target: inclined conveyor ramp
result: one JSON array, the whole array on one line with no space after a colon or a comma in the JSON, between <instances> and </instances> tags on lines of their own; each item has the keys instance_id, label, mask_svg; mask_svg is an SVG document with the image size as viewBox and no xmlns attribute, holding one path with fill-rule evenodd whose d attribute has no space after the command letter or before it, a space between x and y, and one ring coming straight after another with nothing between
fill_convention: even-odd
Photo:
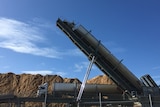
<instances>
[{"instance_id":1,"label":"inclined conveyor ramp","mask_svg":"<svg viewBox=\"0 0 160 107\"><path fill-rule=\"evenodd\" d=\"M112 55L110 51L102 44L88 31L81 25L80 26L76 26L75 24L64 20L58 19L57 21L57 25L71 40L88 58L90 61L94 55L96 58L95 62L94 62L101 71L112 79L122 90L127 91L130 93L132 92L141 93L142 91L142 87L141 81L124 66L116 57Z\"/></svg>"}]
</instances>

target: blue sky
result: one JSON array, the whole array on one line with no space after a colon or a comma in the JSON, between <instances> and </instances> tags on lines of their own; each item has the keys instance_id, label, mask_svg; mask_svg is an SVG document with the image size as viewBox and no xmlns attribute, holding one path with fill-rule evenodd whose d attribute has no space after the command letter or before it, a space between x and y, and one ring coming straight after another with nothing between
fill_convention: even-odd
<instances>
[{"instance_id":1,"label":"blue sky","mask_svg":"<svg viewBox=\"0 0 160 107\"><path fill-rule=\"evenodd\" d=\"M39 73L43 75L50 74L57 74L63 77L83 79L87 67L89 63L87 58L67 37L67 36L56 27L56 20L59 18L65 19L69 21L74 21L77 25L81 24L87 29L92 31L91 33L107 47L119 60L123 59L123 64L134 74L139 78L146 74L150 74L159 85L160 83L160 14L160 1L156 0L155 1L143 0L135 0L131 1L125 0L103 0L99 1L93 0L36 0L11 0L0 0L0 73L13 72L17 74L28 73L36 74ZM102 73L95 65L92 70L89 78L91 78L98 75L102 75Z\"/></svg>"}]
</instances>

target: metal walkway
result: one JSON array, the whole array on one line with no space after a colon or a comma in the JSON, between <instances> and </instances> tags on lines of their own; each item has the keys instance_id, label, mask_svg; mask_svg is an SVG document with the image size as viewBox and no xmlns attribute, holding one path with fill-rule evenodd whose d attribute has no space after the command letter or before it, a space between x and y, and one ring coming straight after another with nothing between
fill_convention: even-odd
<instances>
[{"instance_id":1,"label":"metal walkway","mask_svg":"<svg viewBox=\"0 0 160 107\"><path fill-rule=\"evenodd\" d=\"M25 107L25 103L28 102L44 102L44 97L18 97L14 95L2 95L4 96L0 96L0 103L3 104L1 103L8 104L15 104L16 106L17 107ZM47 97L47 104L54 103L65 103L71 106L68 107L72 107L77 105L76 100L76 98L65 98L59 97L49 96L51 97ZM120 96L122 95L116 94L118 95L111 96L113 97L109 100L105 99L102 98L102 104L104 105L113 104L113 105L118 103L119 104L126 104L130 105L129 107L133 106L133 101L123 101L122 97ZM88 105L88 107L92 105L99 105L99 99L98 97L93 99L92 99L88 97L89 98L84 97L86 98L82 98L79 104L80 104L81 107ZM121 100L120 102L119 99L120 98L116 99L114 98L116 97L121 97ZM113 98L115 99L111 99Z\"/></svg>"}]
</instances>

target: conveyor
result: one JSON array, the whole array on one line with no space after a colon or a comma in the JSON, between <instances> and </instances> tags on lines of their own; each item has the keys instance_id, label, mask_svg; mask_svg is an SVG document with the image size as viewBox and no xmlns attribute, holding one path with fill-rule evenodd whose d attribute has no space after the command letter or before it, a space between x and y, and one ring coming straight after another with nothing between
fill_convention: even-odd
<instances>
[{"instance_id":1,"label":"conveyor","mask_svg":"<svg viewBox=\"0 0 160 107\"><path fill-rule=\"evenodd\" d=\"M100 69L101 70L107 75L123 90L127 90L131 92L132 91L141 92L142 89L140 80L127 69L116 57L112 55L110 51L104 47L104 45L100 43L100 44L98 47L99 41L95 38L94 38L90 32L85 29L82 25L78 26L77 27L74 23L66 22L68 21L63 21L60 19L57 20L57 25L72 41L77 47L79 47L82 52L91 60L92 56L96 54L96 58L95 63Z\"/></svg>"},{"instance_id":2,"label":"conveyor","mask_svg":"<svg viewBox=\"0 0 160 107\"><path fill-rule=\"evenodd\" d=\"M82 25L78 25L78 26L73 22L69 22L65 20L58 19L56 24L82 52L87 56L89 60L92 60L95 56L95 59L94 64L105 74L112 80L113 80L116 85L122 90L123 94L123 95L127 95L129 100L131 98L132 100L139 101L142 103L142 107L150 107L154 105L157 105L153 107L159 107L160 105L157 101L159 99L154 99L152 102L152 98L160 98L160 89L158 86L151 77L152 76L146 75L142 76L140 79L140 80L126 67L122 64L122 61L118 60L103 44L92 35L90 31L86 30ZM148 100L143 101L142 98L148 98ZM126 101L128 100L123 100Z\"/></svg>"}]
</instances>

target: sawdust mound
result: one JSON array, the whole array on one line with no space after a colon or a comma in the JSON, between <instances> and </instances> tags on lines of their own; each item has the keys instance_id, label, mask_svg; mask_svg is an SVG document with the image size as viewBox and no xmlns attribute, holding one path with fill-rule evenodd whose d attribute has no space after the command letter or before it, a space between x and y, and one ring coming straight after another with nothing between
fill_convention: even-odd
<instances>
[{"instance_id":1,"label":"sawdust mound","mask_svg":"<svg viewBox=\"0 0 160 107\"><path fill-rule=\"evenodd\" d=\"M63 78L59 76L55 75L51 75L43 76L39 74L36 75L26 74L17 75L13 73L7 73L5 74L0 74L0 86L1 88L0 92L1 96L3 94L12 94L16 95L20 97L27 97L36 95L36 91L37 91L39 85L40 85L46 81L49 83L49 88L51 92L51 86L53 82L63 82Z\"/></svg>"},{"instance_id":2,"label":"sawdust mound","mask_svg":"<svg viewBox=\"0 0 160 107\"><path fill-rule=\"evenodd\" d=\"M4 74L0 74L0 95L13 94L19 97L35 97L36 95L37 90L39 85L43 84L44 82L48 82L49 86L48 89L48 93L51 94L52 92L52 87L54 82L67 83L82 83L76 78L62 78L61 76L55 75L49 75L43 76L39 74L35 75L28 74L24 74L18 75L11 72ZM107 76L103 75L104 76L98 76L94 78L87 81L87 83L105 84L113 84L113 83ZM25 107L41 107L42 105L42 103L29 103L25 104ZM51 104L53 105L49 107L63 107L64 104Z\"/></svg>"},{"instance_id":3,"label":"sawdust mound","mask_svg":"<svg viewBox=\"0 0 160 107\"><path fill-rule=\"evenodd\" d=\"M94 84L114 84L114 83L108 76L104 75L100 75L98 76L97 76L87 81L87 83Z\"/></svg>"},{"instance_id":4,"label":"sawdust mound","mask_svg":"<svg viewBox=\"0 0 160 107\"><path fill-rule=\"evenodd\" d=\"M39 85L43 84L44 82L48 82L49 86L48 89L50 94L52 89L52 85L54 82L58 82L63 83L61 82L68 83L81 83L81 81L76 78L62 78L61 76L55 75L49 75L43 76L39 74L35 75L28 74L24 74L18 75L10 72L5 74L0 74L0 88L1 86L0 94L13 94L22 97L26 97L33 96L35 95ZM95 77L87 81L87 83L96 84L114 84L112 80L111 80L105 75L101 75L96 77Z\"/></svg>"}]
</instances>

